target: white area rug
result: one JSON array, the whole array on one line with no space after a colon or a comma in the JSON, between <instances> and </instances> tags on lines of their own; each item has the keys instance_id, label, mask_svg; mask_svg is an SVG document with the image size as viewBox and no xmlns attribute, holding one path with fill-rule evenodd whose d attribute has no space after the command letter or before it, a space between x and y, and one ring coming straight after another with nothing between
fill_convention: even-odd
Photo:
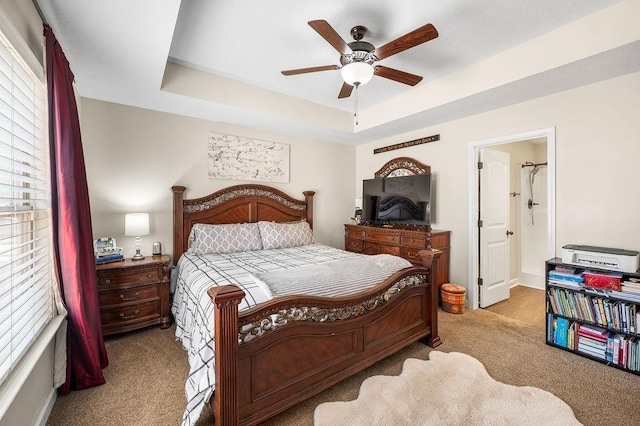
<instances>
[{"instance_id":1,"label":"white area rug","mask_svg":"<svg viewBox=\"0 0 640 426\"><path fill-rule=\"evenodd\" d=\"M473 357L460 353L447 353L432 351L427 361L410 358L404 361L402 373L398 376L373 376L363 381L357 400L322 403L315 409L314 422L316 426L357 425L561 425L580 425L569 406L551 393L535 387L520 387L504 384L491 378L482 364Z\"/></svg>"}]
</instances>

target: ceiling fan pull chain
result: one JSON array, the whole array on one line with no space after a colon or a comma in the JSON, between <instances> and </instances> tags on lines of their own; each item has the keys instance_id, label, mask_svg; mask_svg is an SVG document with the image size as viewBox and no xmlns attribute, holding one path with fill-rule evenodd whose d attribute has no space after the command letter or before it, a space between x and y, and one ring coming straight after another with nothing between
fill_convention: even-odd
<instances>
[{"instance_id":1,"label":"ceiling fan pull chain","mask_svg":"<svg viewBox=\"0 0 640 426\"><path fill-rule=\"evenodd\" d=\"M355 87L355 92L354 111L355 123L356 127L359 123L358 122L358 88L360 84L356 82L354 85Z\"/></svg>"}]
</instances>

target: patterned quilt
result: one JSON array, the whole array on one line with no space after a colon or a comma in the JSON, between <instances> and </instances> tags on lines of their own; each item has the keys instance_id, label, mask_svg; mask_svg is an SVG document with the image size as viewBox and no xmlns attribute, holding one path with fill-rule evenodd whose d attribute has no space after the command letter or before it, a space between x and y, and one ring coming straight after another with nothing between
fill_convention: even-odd
<instances>
[{"instance_id":1,"label":"patterned quilt","mask_svg":"<svg viewBox=\"0 0 640 426\"><path fill-rule=\"evenodd\" d=\"M359 259L366 258L373 262L373 257L348 252L319 244L311 244L292 248L250 251L237 253L198 255L186 253L181 257L178 263L177 283L172 308L176 324L176 337L182 341L183 346L188 353L190 371L185 388L187 404L183 417L183 425L194 425L213 393L214 381L213 305L206 291L213 286L233 284L242 289L246 294L239 307L240 311L272 298L272 294L300 294L304 291L295 288L283 290L279 282L286 273L278 272L289 270L293 274L298 270L308 269L315 265L329 264L338 265L349 259ZM384 262L389 269L385 274L372 275L372 283L379 283L396 271L411 265L403 259L387 256L391 258ZM273 292L263 280L273 280L278 284L277 291Z\"/></svg>"}]
</instances>

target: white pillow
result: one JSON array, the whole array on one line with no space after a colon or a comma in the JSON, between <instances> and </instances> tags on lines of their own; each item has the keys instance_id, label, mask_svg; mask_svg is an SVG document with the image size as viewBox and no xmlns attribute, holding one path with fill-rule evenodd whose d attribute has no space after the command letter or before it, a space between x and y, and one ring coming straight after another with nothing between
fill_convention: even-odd
<instances>
[{"instance_id":1,"label":"white pillow","mask_svg":"<svg viewBox=\"0 0 640 426\"><path fill-rule=\"evenodd\" d=\"M306 221L302 221L293 223L282 223L259 221L258 223L263 249L269 249L295 247L313 243L313 234L309 225Z\"/></svg>"},{"instance_id":2,"label":"white pillow","mask_svg":"<svg viewBox=\"0 0 640 426\"><path fill-rule=\"evenodd\" d=\"M199 254L231 253L235 252L261 250L262 246L259 229L257 223L245 223L241 224L221 224L217 225L207 224L197 224L193 226L189 238L190 245L189 252Z\"/></svg>"}]
</instances>

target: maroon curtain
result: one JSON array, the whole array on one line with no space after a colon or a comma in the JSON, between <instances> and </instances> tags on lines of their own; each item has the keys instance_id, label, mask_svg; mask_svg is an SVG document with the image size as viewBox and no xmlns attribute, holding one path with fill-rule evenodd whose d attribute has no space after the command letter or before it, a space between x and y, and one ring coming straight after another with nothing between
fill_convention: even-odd
<instances>
[{"instance_id":1,"label":"maroon curtain","mask_svg":"<svg viewBox=\"0 0 640 426\"><path fill-rule=\"evenodd\" d=\"M53 232L55 265L63 299L68 312L67 353L67 380L58 390L63 393L106 383L102 371L109 363L103 339L98 299L96 270L93 249L93 240L88 191L77 106L72 85L74 78L66 58L51 28L45 24L44 32L46 40L46 66L49 112Z\"/></svg>"}]
</instances>

